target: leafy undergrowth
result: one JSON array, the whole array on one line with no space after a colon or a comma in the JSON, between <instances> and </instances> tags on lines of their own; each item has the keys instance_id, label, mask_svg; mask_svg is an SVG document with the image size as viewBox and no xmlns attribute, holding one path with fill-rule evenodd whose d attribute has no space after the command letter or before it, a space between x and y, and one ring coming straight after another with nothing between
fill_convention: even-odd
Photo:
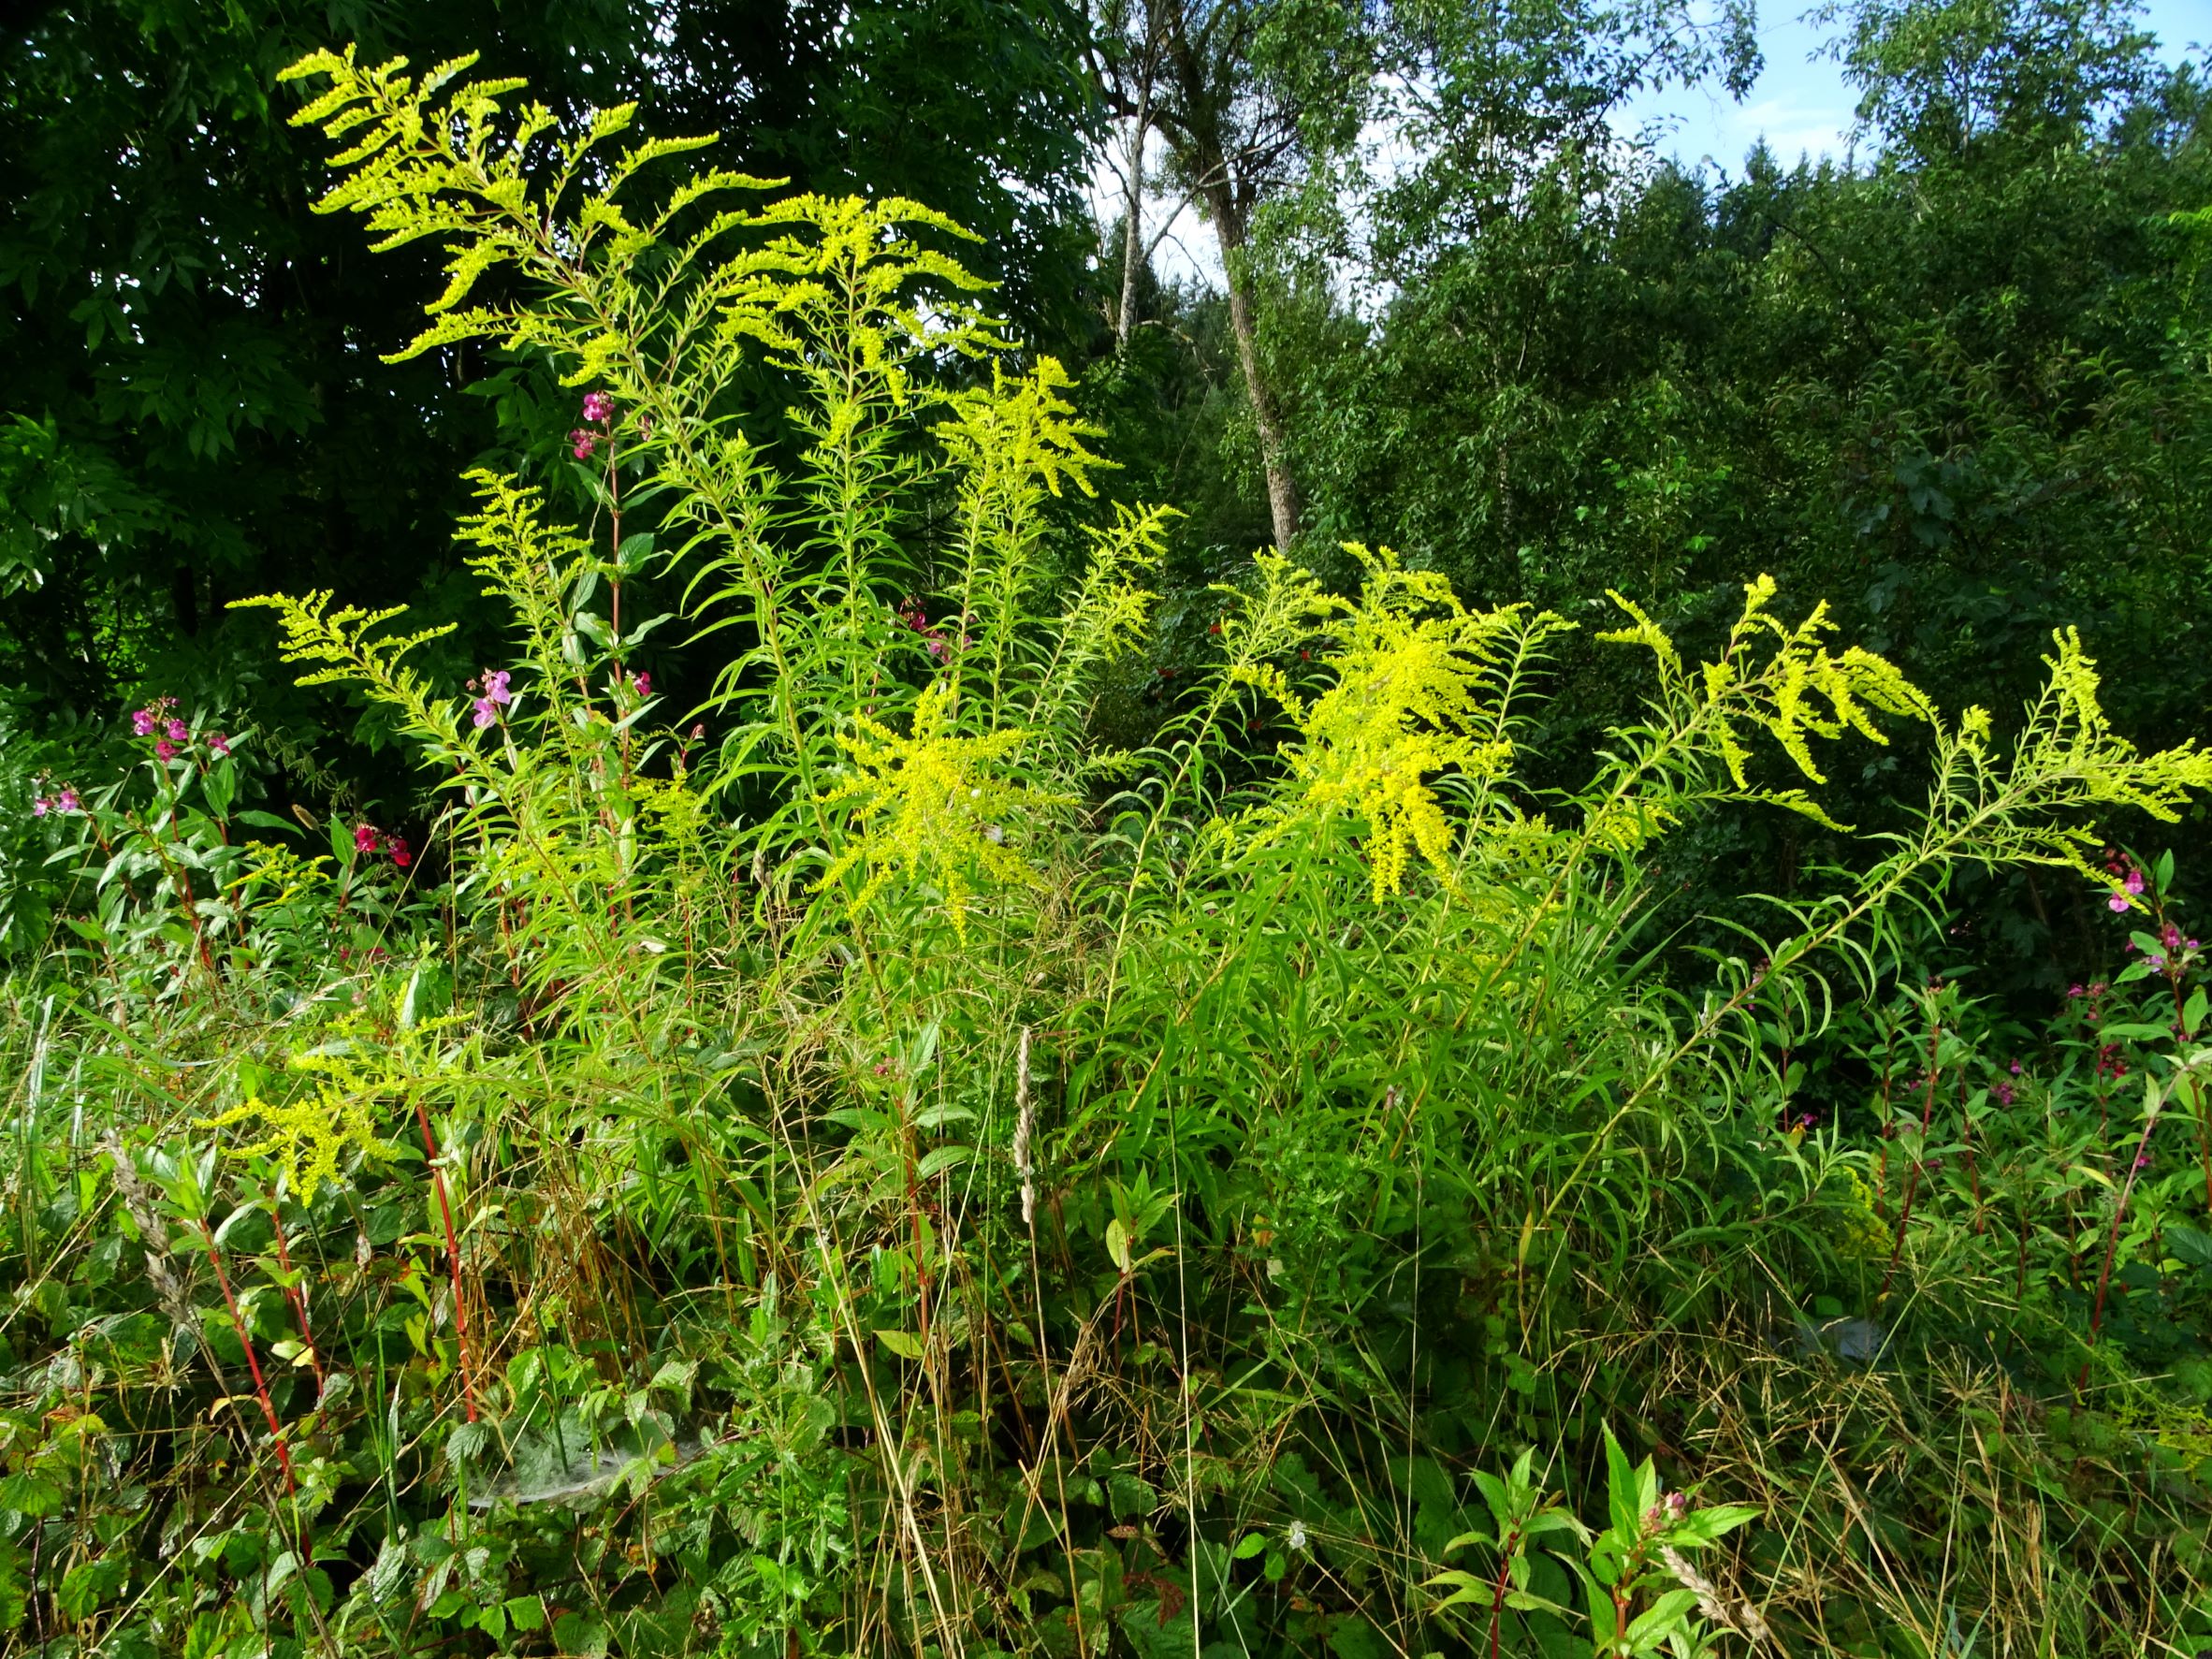
<instances>
[{"instance_id":1,"label":"leafy undergrowth","mask_svg":"<svg viewBox=\"0 0 2212 1659\"><path fill-rule=\"evenodd\" d=\"M1754 583L1721 651L1695 665L1630 603L1616 639L1652 657L1652 697L1571 796L1538 801L1516 782L1516 746L1560 618L1468 608L1438 579L1361 548L1356 598L1270 556L1218 593L1217 662L1177 686L1157 747L1113 754L1088 735L1098 687L1143 630L1160 515L1126 513L1070 546L1051 505L1095 467L1051 362L1022 362L965 296L953 226L905 201L745 201L749 181L702 175L644 210L616 198L669 143L618 157L618 112L567 150L503 89L319 56L313 119L356 139L333 198L389 242L438 239L456 275L420 347L487 337L549 354L588 394L572 447L600 502L589 526L558 527L521 481L483 476L473 563L516 620L513 660L455 692L408 667L414 638L320 594L271 599L288 660L372 706L420 754L436 800L416 838L333 814L306 841L259 800L261 735L210 733L174 706L138 710L129 774L47 784L64 936L10 983L0 1613L43 1653L1184 1654L2165 1652L2212 1638L2206 1497L2212 1249L2200 949L2168 908L2171 863L2098 854L2091 825L2123 808L2172 822L2212 777L2194 749L2142 755L2106 725L2078 642L2055 640L2046 691L2012 730L1957 715ZM1929 771L1924 809L1696 982L1666 974L1641 924L1649 849L1700 813L1820 809L1826 757L1909 731ZM1922 941L1954 869L2023 862L2067 867L2107 893L2128 965L2034 1034L2005 1026ZM669 624L722 633L732 662L709 708L673 721L630 661ZM735 374L788 375L799 453L759 451L715 414ZM681 618L635 615L648 575L686 593Z\"/></svg>"}]
</instances>

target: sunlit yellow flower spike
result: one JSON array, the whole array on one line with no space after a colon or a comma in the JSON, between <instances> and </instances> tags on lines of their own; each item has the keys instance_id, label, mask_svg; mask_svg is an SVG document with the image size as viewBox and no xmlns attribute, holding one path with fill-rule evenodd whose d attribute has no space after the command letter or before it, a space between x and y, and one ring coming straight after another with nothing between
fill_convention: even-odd
<instances>
[{"instance_id":1,"label":"sunlit yellow flower spike","mask_svg":"<svg viewBox=\"0 0 2212 1659\"><path fill-rule=\"evenodd\" d=\"M1325 659L1335 681L1309 704L1296 696L1280 672L1261 668L1244 676L1284 704L1302 740L1284 749L1299 814L1357 816L1367 827L1372 896L1377 903L1398 891L1415 852L1448 884L1452 884L1453 829L1430 782L1448 770L1479 781L1504 776L1514 754L1502 699L1493 695L1492 671L1500 659L1566 625L1559 618L1513 606L1492 612L1469 612L1439 574L1404 570L1391 551L1347 547L1368 569L1361 603L1328 602L1339 646Z\"/></svg>"},{"instance_id":2,"label":"sunlit yellow flower spike","mask_svg":"<svg viewBox=\"0 0 2212 1659\"><path fill-rule=\"evenodd\" d=\"M233 1157L273 1156L280 1162L288 1186L303 1201L312 1201L323 1182L341 1178L340 1158L350 1146L369 1157L389 1157L394 1149L376 1136L371 1090L345 1085L349 1079L318 1078L313 1090L292 1101L271 1106L256 1096L211 1119L202 1121L202 1128L220 1128L257 1118L266 1131L261 1140L233 1149Z\"/></svg>"},{"instance_id":3,"label":"sunlit yellow flower spike","mask_svg":"<svg viewBox=\"0 0 2212 1659\"><path fill-rule=\"evenodd\" d=\"M997 768L1021 748L1026 734L1011 729L971 738L955 735L953 681L947 677L925 687L916 704L910 735L901 736L864 716L857 720L859 733L840 738L858 767L858 776L822 796L824 806L851 803L860 831L814 885L817 892L832 886L855 867L865 866L868 877L851 907L857 913L894 875L934 877L941 887L948 914L963 941L976 871L1007 884L1030 884L1034 874L1011 846L1016 820L1031 815L1049 799L1005 778Z\"/></svg>"}]
</instances>

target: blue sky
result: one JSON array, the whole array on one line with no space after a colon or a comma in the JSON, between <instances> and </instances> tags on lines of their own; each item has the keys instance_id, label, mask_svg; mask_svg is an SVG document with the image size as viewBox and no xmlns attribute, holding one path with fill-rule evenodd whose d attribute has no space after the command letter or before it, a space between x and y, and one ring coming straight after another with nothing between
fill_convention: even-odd
<instances>
[{"instance_id":1,"label":"blue sky","mask_svg":"<svg viewBox=\"0 0 2212 1659\"><path fill-rule=\"evenodd\" d=\"M1762 7L1759 38L1766 65L1758 80L1740 105L1716 88L1672 89L1635 100L1627 112L1629 124L1658 118L1669 124L1659 150L1691 165L1708 156L1732 175L1739 170L1747 152L1763 134L1786 167L1801 156L1841 155L1847 147L1855 100L1834 61L1812 61L1831 31L1803 22L1795 0ZM2142 8L2145 26L2159 38L2165 60L2177 64L2185 53L2203 61L2203 45L2212 42L2212 0L2149 0Z\"/></svg>"},{"instance_id":2,"label":"blue sky","mask_svg":"<svg viewBox=\"0 0 2212 1659\"><path fill-rule=\"evenodd\" d=\"M1665 124L1658 149L1692 166L1707 156L1730 175L1739 174L1747 151L1764 135L1786 168L1801 156L1843 155L1849 144L1855 101L1836 63L1818 56L1823 42L1843 25L1815 28L1801 20L1810 0L1762 0L1759 36L1765 64L1760 77L1740 104L1714 86L1675 88L1634 100L1615 117L1618 130L1628 131L1654 119ZM2203 65L2212 39L2212 0L2146 0L2140 8L2144 26L2158 37L2165 61L2177 64L2187 54ZM1155 255L1156 268L1168 280L1199 280L1219 286L1220 262L1214 238L1193 209L1184 206ZM1118 188L1102 159L1092 180L1094 202L1102 223L1111 223L1120 210ZM1155 201L1148 208L1156 214L1169 205Z\"/></svg>"}]
</instances>

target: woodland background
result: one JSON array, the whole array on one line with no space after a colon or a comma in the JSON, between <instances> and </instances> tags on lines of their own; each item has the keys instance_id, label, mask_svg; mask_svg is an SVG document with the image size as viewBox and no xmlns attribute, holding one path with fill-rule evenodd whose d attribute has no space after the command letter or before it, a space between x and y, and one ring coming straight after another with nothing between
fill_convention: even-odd
<instances>
[{"instance_id":1,"label":"woodland background","mask_svg":"<svg viewBox=\"0 0 2212 1659\"><path fill-rule=\"evenodd\" d=\"M447 664L487 660L488 618L449 533L464 501L456 460L517 467L582 500L553 440L575 416L540 365L472 349L386 366L411 331L430 252L371 261L343 222L310 215L321 162L271 79L311 38L430 62L487 43L560 109L637 99L647 132L717 132L735 164L806 189L911 196L985 237L976 260L1024 342L1071 363L1113 460L1104 497L1179 506L1171 575L1190 595L1281 536L1343 580L1342 541L1387 542L1486 604L1525 600L1593 618L1606 586L1630 587L1695 636L1733 616L1737 585L1759 570L1832 604L1847 633L1962 701L2016 706L2052 627L2075 623L2117 673L2106 697L2122 728L2155 745L2201 730L2212 690L2203 616L2212 448L2205 79L2112 0L1893 0L1829 9L1829 39L1862 103L1851 165L1751 153L1718 172L1684 173L1613 118L1655 83L1744 84L1756 49L1742 16L1672 4L1068 6L1049 0L865 0L859 5L226 4L36 6L10 31L0 138L9 185L0 223L0 859L27 859L31 778L84 747L134 689L158 686L288 734L300 792L343 788L397 817L401 787L376 726L291 690L226 601L283 585L458 623ZM2005 972L2060 988L2084 940L2069 897L2022 890L1992 910ZM1108 715L1124 735L1156 722L1207 621L1197 599L1165 607L1155 654L1127 667ZM1634 702L1583 647L1538 749L1573 762ZM1688 862L1749 860L1781 891L1808 852L1796 827L1737 822L1711 827ZM1186 201L1227 257L1230 291L1156 276L1154 239ZM1141 122L1138 230L1088 218L1093 176L1122 191ZM703 691L718 663L668 639L650 665L678 695ZM0 940L36 937L37 911L0 916ZM1880 768L1846 784L1879 808Z\"/></svg>"},{"instance_id":2,"label":"woodland background","mask_svg":"<svg viewBox=\"0 0 2212 1659\"><path fill-rule=\"evenodd\" d=\"M2154 38L2124 0L1834 0L1811 16L1859 104L1844 155L1679 165L1634 109L1752 86L1760 35L1745 0L52 0L8 9L0 44L0 1648L57 1659L894 1654L930 1659L2197 1655L2212 1647L2212 1025L2201 894L2212 771L2212 108L2201 48ZM456 271L471 309L423 313Z\"/></svg>"}]
</instances>

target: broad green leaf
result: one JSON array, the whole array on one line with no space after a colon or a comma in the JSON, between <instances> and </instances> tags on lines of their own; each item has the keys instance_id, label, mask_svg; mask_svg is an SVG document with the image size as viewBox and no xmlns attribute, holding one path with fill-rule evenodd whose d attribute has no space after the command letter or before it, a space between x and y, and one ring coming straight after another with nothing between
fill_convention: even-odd
<instances>
[{"instance_id":1,"label":"broad green leaf","mask_svg":"<svg viewBox=\"0 0 2212 1659\"><path fill-rule=\"evenodd\" d=\"M1106 1231L1106 1247L1114 1264L1125 1276L1131 1272L1131 1261L1129 1230L1126 1223L1118 1216L1110 1220Z\"/></svg>"},{"instance_id":2,"label":"broad green leaf","mask_svg":"<svg viewBox=\"0 0 2212 1659\"><path fill-rule=\"evenodd\" d=\"M902 1330L880 1328L873 1332L878 1340L885 1349L898 1358L910 1361L919 1361L924 1358L924 1350L921 1340L916 1336Z\"/></svg>"}]
</instances>

